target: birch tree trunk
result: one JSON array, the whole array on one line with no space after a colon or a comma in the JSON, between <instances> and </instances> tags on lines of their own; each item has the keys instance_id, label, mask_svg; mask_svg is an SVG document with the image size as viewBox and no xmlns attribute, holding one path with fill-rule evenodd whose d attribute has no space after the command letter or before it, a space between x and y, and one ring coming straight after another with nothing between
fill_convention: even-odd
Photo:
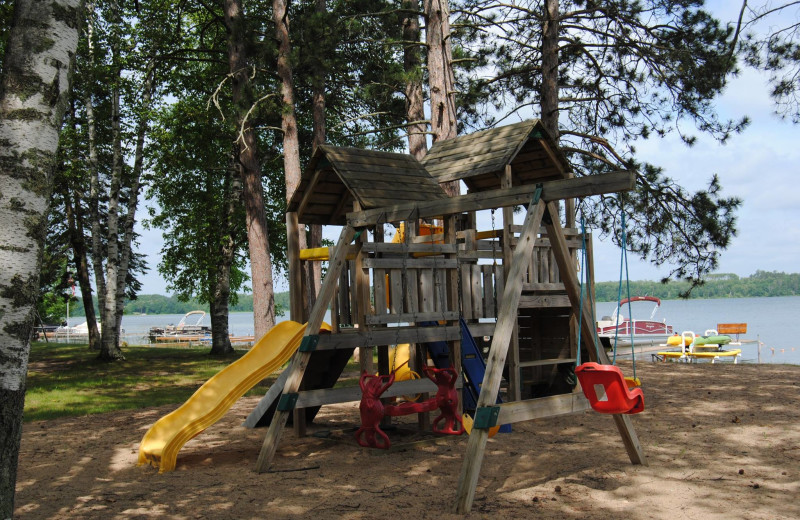
<instances>
[{"instance_id":1,"label":"birch tree trunk","mask_svg":"<svg viewBox=\"0 0 800 520\"><path fill-rule=\"evenodd\" d=\"M272 270L267 229L260 161L258 154L258 145L253 126L251 121L244 121L246 115L253 102L248 76L248 60L246 42L245 22L240 0L224 0L225 22L229 34L228 47L229 70L232 76L232 90L233 100L238 112L238 128L242 129L238 141L240 143L238 157L242 170L243 197L245 206L253 296L255 341L257 341L275 325Z\"/></svg>"},{"instance_id":2,"label":"birch tree trunk","mask_svg":"<svg viewBox=\"0 0 800 520\"><path fill-rule=\"evenodd\" d=\"M87 122L88 167L90 180L89 207L91 222L91 254L92 264L95 280L96 293L98 298L98 307L102 317L102 311L105 307L105 281L102 260L104 256L100 210L100 191L99 164L97 147L96 120L94 113L94 100L92 94L92 87L90 87L84 100ZM90 64L94 64L94 12L95 4L91 0L87 5L87 35ZM99 351L101 345L98 340L97 348ZM94 81L90 80L89 84L93 87ZM93 66L88 69L92 72Z\"/></svg>"},{"instance_id":3,"label":"birch tree trunk","mask_svg":"<svg viewBox=\"0 0 800 520\"><path fill-rule=\"evenodd\" d=\"M70 243L73 253L77 278L80 289L87 324L89 349L95 351L100 351L100 335L98 330L92 295L92 291L88 259L88 254L82 222L82 216L77 214L81 203L78 194L67 194L64 198ZM74 199L69 198L74 195Z\"/></svg>"},{"instance_id":4,"label":"birch tree trunk","mask_svg":"<svg viewBox=\"0 0 800 520\"><path fill-rule=\"evenodd\" d=\"M404 47L404 69L407 79L405 92L406 100L406 112L408 125L408 135L409 151L417 160L421 160L427 153L427 142L426 137L427 125L424 121L424 102L422 64L420 56L420 45L412 42L420 42L420 22L419 18L420 6L419 0L403 0L402 8L408 13L403 20L403 39L406 43Z\"/></svg>"},{"instance_id":5,"label":"birch tree trunk","mask_svg":"<svg viewBox=\"0 0 800 520\"><path fill-rule=\"evenodd\" d=\"M116 313L115 318L116 330L121 333L121 324L124 311L124 304L126 293L128 275L132 250L136 211L138 204L144 156L144 144L148 129L149 113L155 86L154 63L150 62L147 66L136 136L136 145L134 155L134 165L128 180L130 185L125 217L123 221L123 232L120 244L120 258L119 271L117 275Z\"/></svg>"},{"instance_id":6,"label":"birch tree trunk","mask_svg":"<svg viewBox=\"0 0 800 520\"><path fill-rule=\"evenodd\" d=\"M424 0L424 12L426 19L426 40L428 48L428 58L427 65L429 78L431 113L431 125L434 142L454 138L457 134L457 122L455 96L454 75L452 65L452 50L450 41L449 8L447 0ZM451 196L458 195L460 190L459 183L455 181L442 184L443 189Z\"/></svg>"},{"instance_id":7,"label":"birch tree trunk","mask_svg":"<svg viewBox=\"0 0 800 520\"><path fill-rule=\"evenodd\" d=\"M116 83L112 88L112 165L106 221L105 285L104 306L100 309L102 318L101 337L101 347L98 359L109 361L125 359L119 347L119 331L116 317L118 286L118 278L120 265L119 230L119 209L120 195L123 171L122 148L122 140L120 124L120 92L118 83L121 79L117 68ZM118 49L112 51L117 53Z\"/></svg>"},{"instance_id":8,"label":"birch tree trunk","mask_svg":"<svg viewBox=\"0 0 800 520\"><path fill-rule=\"evenodd\" d=\"M0 223L0 298L0 432L0 518L6 519L12 516L29 350L39 278L48 203L58 142L58 134L68 102L73 61L76 52L83 6L81 0L17 0L4 58L4 73L0 87Z\"/></svg>"}]
</instances>

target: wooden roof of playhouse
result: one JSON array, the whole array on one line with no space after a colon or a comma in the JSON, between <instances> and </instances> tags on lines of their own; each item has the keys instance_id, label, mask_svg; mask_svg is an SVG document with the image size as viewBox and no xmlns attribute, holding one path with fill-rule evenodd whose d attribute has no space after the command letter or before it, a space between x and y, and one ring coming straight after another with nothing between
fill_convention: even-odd
<instances>
[{"instance_id":1,"label":"wooden roof of playhouse","mask_svg":"<svg viewBox=\"0 0 800 520\"><path fill-rule=\"evenodd\" d=\"M353 211L353 202L357 201L363 210L384 207L416 201L420 202L448 198L438 183L462 179L471 192L499 189L506 165L512 165L512 185L522 185L547 180L566 178L569 167L567 161L547 134L539 120L529 120L435 143L421 163L408 154L323 145L319 146L303 174L299 185L288 206L288 211L297 213L299 222L305 224L344 225L346 214Z\"/></svg>"}]
</instances>

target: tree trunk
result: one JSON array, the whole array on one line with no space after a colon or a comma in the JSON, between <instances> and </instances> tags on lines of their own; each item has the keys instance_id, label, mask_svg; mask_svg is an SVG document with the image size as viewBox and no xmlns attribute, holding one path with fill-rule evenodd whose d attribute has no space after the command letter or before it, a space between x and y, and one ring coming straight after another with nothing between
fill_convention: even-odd
<instances>
[{"instance_id":1,"label":"tree trunk","mask_svg":"<svg viewBox=\"0 0 800 520\"><path fill-rule=\"evenodd\" d=\"M238 114L238 128L242 129L238 141L239 145L238 159L241 169L251 269L251 277L253 297L255 341L257 341L273 327L275 322L272 270L267 229L260 160L258 154L258 146L252 121L243 121L253 101L249 83L247 66L248 62L245 23L240 0L225 0L225 23L229 34L228 45L228 56L230 72L232 76L232 95Z\"/></svg>"},{"instance_id":2,"label":"tree trunk","mask_svg":"<svg viewBox=\"0 0 800 520\"><path fill-rule=\"evenodd\" d=\"M291 199L299 184L301 175L299 140L295 111L291 57L291 47L287 6L287 0L273 0L273 21L276 27L276 39L278 43L277 74L281 81L281 92L283 105L282 110L283 148L287 203ZM304 308L309 311L312 299L309 294L315 287L313 268L305 268L303 272L303 286L307 289L303 296ZM307 240L305 226L300 224L297 229L299 249L307 248ZM287 228L287 233L292 231Z\"/></svg>"},{"instance_id":3,"label":"tree trunk","mask_svg":"<svg viewBox=\"0 0 800 520\"><path fill-rule=\"evenodd\" d=\"M58 132L68 103L72 62L77 49L82 7L80 0L17 0L5 51L0 101L0 223L0 296L0 447L0 518L11 518L13 513L18 456L21 435L26 375L46 223L46 217L58 142Z\"/></svg>"},{"instance_id":4,"label":"tree trunk","mask_svg":"<svg viewBox=\"0 0 800 520\"><path fill-rule=\"evenodd\" d=\"M92 291L88 260L88 254L82 222L82 216L78 214L76 210L81 207L78 193L65 195L65 204L70 244L72 249L76 272L81 294L88 330L89 350L100 351L100 335L98 330L92 295ZM75 198L74 203L70 198L73 194Z\"/></svg>"},{"instance_id":5,"label":"tree trunk","mask_svg":"<svg viewBox=\"0 0 800 520\"><path fill-rule=\"evenodd\" d=\"M121 325L124 309L128 276L132 251L132 243L134 234L135 218L139 195L144 155L143 150L148 128L148 116L155 84L154 65L151 61L147 67L143 89L140 119L137 126L136 143L133 168L128 180L130 185L125 217L123 221L123 227L122 240L120 244L120 262L117 277L116 312L116 328L118 332L122 332Z\"/></svg>"},{"instance_id":6,"label":"tree trunk","mask_svg":"<svg viewBox=\"0 0 800 520\"><path fill-rule=\"evenodd\" d=\"M449 9L448 0L424 0L424 12L426 19L426 40L428 48L428 68L430 92L431 114L431 124L434 142L454 138L457 134L457 121L455 99L454 75L452 65L452 52L450 40ZM460 190L458 181L442 183L443 189L451 196L458 195Z\"/></svg>"},{"instance_id":7,"label":"tree trunk","mask_svg":"<svg viewBox=\"0 0 800 520\"><path fill-rule=\"evenodd\" d=\"M234 351L230 341L229 330L230 275L235 251L235 245L233 235L233 230L237 199L241 194L241 184L238 178L238 173L235 168L234 157L230 168L226 174L225 186L228 202L223 220L221 224L225 242L219 252L210 304L212 339L211 355L225 355Z\"/></svg>"},{"instance_id":8,"label":"tree trunk","mask_svg":"<svg viewBox=\"0 0 800 520\"><path fill-rule=\"evenodd\" d=\"M112 89L112 155L111 176L106 221L105 290L104 306L100 309L102 318L101 337L101 348L97 359L105 361L113 361L125 359L119 347L119 333L117 317L117 305L118 279L120 264L119 231L119 205L123 171L122 146L120 103L121 95L117 84ZM116 68L117 79L121 79L121 68ZM117 54L119 49L113 49L112 53Z\"/></svg>"},{"instance_id":9,"label":"tree trunk","mask_svg":"<svg viewBox=\"0 0 800 520\"><path fill-rule=\"evenodd\" d=\"M94 113L94 103L92 93L94 82L91 78L88 82L90 86L84 99L87 122L87 129L88 165L90 184L89 202L91 237L91 255L95 281L96 292L101 316L105 305L105 295L106 291L102 260L104 256L102 241L102 230L100 212L100 190L99 167L96 134L96 121ZM94 47L93 38L94 22L93 15L95 2L91 1L87 5L87 34L89 57L90 63L94 64ZM100 349L99 341L96 348ZM90 71L94 68L90 67Z\"/></svg>"},{"instance_id":10,"label":"tree trunk","mask_svg":"<svg viewBox=\"0 0 800 520\"><path fill-rule=\"evenodd\" d=\"M312 71L312 82L313 86L312 99L313 139L312 144L313 150L326 142L326 105L325 88L327 76L327 69L325 65L324 56L321 55L320 48L327 50L329 45L323 45L319 47L315 46L312 50L317 52ZM322 266L321 262L307 262L306 276L310 282L308 288L308 307L309 313L315 302L321 286ZM318 15L317 23L323 23L322 27L317 27L319 38L325 38L325 26L328 20L323 16L327 14L326 0L315 0L315 10ZM309 228L309 247L314 248L322 247L322 225L312 224Z\"/></svg>"},{"instance_id":11,"label":"tree trunk","mask_svg":"<svg viewBox=\"0 0 800 520\"><path fill-rule=\"evenodd\" d=\"M558 143L559 135L558 121L559 117L558 86L559 76L559 59L558 55L559 35L559 0L545 0L545 8L542 32L543 36L542 43L542 80L540 96L542 124L553 140Z\"/></svg>"},{"instance_id":12,"label":"tree trunk","mask_svg":"<svg viewBox=\"0 0 800 520\"><path fill-rule=\"evenodd\" d=\"M427 125L423 122L425 118L424 111L423 77L420 54L420 45L412 42L420 42L420 22L418 14L420 10L419 0L403 0L402 8L407 12L402 22L403 32L403 41L407 42L404 47L404 69L407 79L405 91L406 100L406 112L408 128L409 153L420 161L427 154L427 141L426 137Z\"/></svg>"}]
</instances>

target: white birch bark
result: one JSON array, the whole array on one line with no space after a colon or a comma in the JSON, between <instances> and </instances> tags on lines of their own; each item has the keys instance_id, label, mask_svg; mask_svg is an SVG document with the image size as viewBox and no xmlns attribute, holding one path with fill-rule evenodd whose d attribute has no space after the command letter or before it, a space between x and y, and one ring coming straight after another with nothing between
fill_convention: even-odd
<instances>
[{"instance_id":1,"label":"white birch bark","mask_svg":"<svg viewBox=\"0 0 800 520\"><path fill-rule=\"evenodd\" d=\"M17 0L4 60L4 74L0 88L0 404L0 519L12 517L27 367L35 301L38 293L39 273L49 199L59 131L68 101L72 66L77 47L82 8L81 0Z\"/></svg>"}]
</instances>

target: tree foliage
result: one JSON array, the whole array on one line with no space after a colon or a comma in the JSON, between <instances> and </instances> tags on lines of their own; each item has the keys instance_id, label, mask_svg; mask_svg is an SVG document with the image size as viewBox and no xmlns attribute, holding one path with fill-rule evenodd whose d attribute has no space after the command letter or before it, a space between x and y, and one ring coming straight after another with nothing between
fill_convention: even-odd
<instances>
[{"instance_id":1,"label":"tree foliage","mask_svg":"<svg viewBox=\"0 0 800 520\"><path fill-rule=\"evenodd\" d=\"M734 274L718 273L708 275L705 283L693 289L691 293L691 298L703 299L722 298L766 297L789 296L800 296L800 273L771 272L759 270L749 277L740 277ZM672 282L665 284L655 281L630 281L630 287L631 295L649 295L658 297L662 299L679 299L689 288L689 284L685 282ZM619 282L597 282L595 288L597 301L617 301Z\"/></svg>"},{"instance_id":2,"label":"tree foliage","mask_svg":"<svg viewBox=\"0 0 800 520\"><path fill-rule=\"evenodd\" d=\"M743 0L741 16L739 22L743 35L739 48L748 64L769 74L769 82L772 89L770 93L775 102L776 112L796 124L800 122L800 6L797 1L789 0L749 4L747 0Z\"/></svg>"},{"instance_id":3,"label":"tree foliage","mask_svg":"<svg viewBox=\"0 0 800 520\"><path fill-rule=\"evenodd\" d=\"M699 131L723 141L744 128L748 120L730 121L719 119L712 102L735 71L735 58L729 51L734 30L719 23L698 0L607 1L580 0L559 2L558 68L543 69L544 0L528 0L511 4L489 0L465 0L457 4L462 49L474 56L473 63L488 63L473 74L459 76L470 104L462 110L464 123L493 126L511 118L525 118L542 110L542 84L554 75L558 84L559 141L578 176L595 174L612 169L632 169L638 171L636 191L622 196L603 197L599 204L588 198L581 206L590 224L618 238L621 213L626 212L630 225L628 243L632 251L658 265L670 265L669 276L688 279L694 286L716 267L719 255L735 232L735 211L742 201L735 197L724 197L719 179L710 172L696 172L709 179L707 188L693 194L665 175L659 167L641 162L636 157L637 141L677 133L688 146L693 144Z\"/></svg>"}]
</instances>

